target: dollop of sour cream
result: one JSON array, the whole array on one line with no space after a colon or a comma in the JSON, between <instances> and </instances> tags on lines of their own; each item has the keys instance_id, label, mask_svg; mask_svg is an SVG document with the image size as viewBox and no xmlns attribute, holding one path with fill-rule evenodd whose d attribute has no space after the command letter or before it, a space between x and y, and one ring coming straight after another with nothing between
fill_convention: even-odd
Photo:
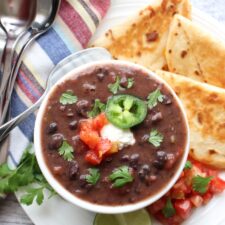
<instances>
[{"instance_id":1,"label":"dollop of sour cream","mask_svg":"<svg viewBox=\"0 0 225 225\"><path fill-rule=\"evenodd\" d=\"M133 134L130 130L131 129L121 129L117 127L112 124L109 123L102 128L100 132L102 138L105 138L113 142L119 143L118 144L118 146L119 150L120 150L125 147L130 145L134 145L136 141Z\"/></svg>"}]
</instances>

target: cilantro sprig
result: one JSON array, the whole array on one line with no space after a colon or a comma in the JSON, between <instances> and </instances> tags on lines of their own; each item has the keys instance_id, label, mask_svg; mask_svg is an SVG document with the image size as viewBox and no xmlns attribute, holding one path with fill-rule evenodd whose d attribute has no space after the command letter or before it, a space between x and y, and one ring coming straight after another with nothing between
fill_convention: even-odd
<instances>
[{"instance_id":1,"label":"cilantro sprig","mask_svg":"<svg viewBox=\"0 0 225 225\"><path fill-rule=\"evenodd\" d=\"M198 175L194 177L193 176L192 182L192 186L193 190L201 194L203 194L207 192L208 188L208 186L213 177L212 176L208 177L203 177L199 175Z\"/></svg>"},{"instance_id":2,"label":"cilantro sprig","mask_svg":"<svg viewBox=\"0 0 225 225\"><path fill-rule=\"evenodd\" d=\"M162 212L166 219L167 218L172 217L174 214L175 216L176 211L174 207L170 198L168 198L164 207L162 210Z\"/></svg>"},{"instance_id":3,"label":"cilantro sprig","mask_svg":"<svg viewBox=\"0 0 225 225\"><path fill-rule=\"evenodd\" d=\"M110 176L109 175L109 179L113 182L113 187L119 188L122 187L126 184L132 182L134 178L133 177L128 166L122 166L114 170Z\"/></svg>"},{"instance_id":4,"label":"cilantro sprig","mask_svg":"<svg viewBox=\"0 0 225 225\"><path fill-rule=\"evenodd\" d=\"M108 85L108 88L111 93L116 94L117 94L119 90L124 90L124 88L120 86L120 82L121 80L119 76L118 77L117 75L116 80L115 82Z\"/></svg>"},{"instance_id":5,"label":"cilantro sprig","mask_svg":"<svg viewBox=\"0 0 225 225\"><path fill-rule=\"evenodd\" d=\"M157 88L157 89L149 94L147 98L148 102L147 100L148 107L151 109L154 108L157 104L159 102L163 102L164 97L165 96L161 93L159 88Z\"/></svg>"},{"instance_id":6,"label":"cilantro sprig","mask_svg":"<svg viewBox=\"0 0 225 225\"><path fill-rule=\"evenodd\" d=\"M119 76L116 76L116 80L115 82L108 85L108 88L111 93L116 94L119 92L117 91L121 91L125 89L125 88L120 85L121 79ZM127 87L126 87L127 89L131 88L134 84L134 79L132 78L128 78L127 81Z\"/></svg>"},{"instance_id":7,"label":"cilantro sprig","mask_svg":"<svg viewBox=\"0 0 225 225\"><path fill-rule=\"evenodd\" d=\"M150 133L149 140L150 143L155 147L159 147L161 144L164 138L162 134L157 131L159 130L153 129L152 129Z\"/></svg>"},{"instance_id":8,"label":"cilantro sprig","mask_svg":"<svg viewBox=\"0 0 225 225\"><path fill-rule=\"evenodd\" d=\"M90 172L88 173L90 174L86 175L85 180L86 178L87 183L94 185L97 183L100 178L100 174L99 169L95 168L91 168L87 170Z\"/></svg>"},{"instance_id":9,"label":"cilantro sprig","mask_svg":"<svg viewBox=\"0 0 225 225\"><path fill-rule=\"evenodd\" d=\"M72 104L76 103L78 99L77 96L74 95L71 91L67 91L67 92L62 93L59 99L59 102L64 105Z\"/></svg>"},{"instance_id":10,"label":"cilantro sprig","mask_svg":"<svg viewBox=\"0 0 225 225\"><path fill-rule=\"evenodd\" d=\"M127 87L128 89L132 87L134 84L134 78L128 78L127 81L128 82Z\"/></svg>"},{"instance_id":11,"label":"cilantro sprig","mask_svg":"<svg viewBox=\"0 0 225 225\"><path fill-rule=\"evenodd\" d=\"M95 117L102 112L104 112L106 107L107 106L98 99L95 99L95 102L92 110L88 112L87 116L92 118Z\"/></svg>"},{"instance_id":12,"label":"cilantro sprig","mask_svg":"<svg viewBox=\"0 0 225 225\"><path fill-rule=\"evenodd\" d=\"M59 154L62 156L63 156L64 159L68 161L72 161L74 157L73 153L74 151L72 146L65 140L64 140L62 145L58 150Z\"/></svg>"},{"instance_id":13,"label":"cilantro sprig","mask_svg":"<svg viewBox=\"0 0 225 225\"><path fill-rule=\"evenodd\" d=\"M190 169L191 169L193 165L192 165L191 161L187 160L184 167L185 170Z\"/></svg>"},{"instance_id":14,"label":"cilantro sprig","mask_svg":"<svg viewBox=\"0 0 225 225\"><path fill-rule=\"evenodd\" d=\"M28 205L32 204L34 200L40 205L44 199L44 190L47 189L50 191L50 197L56 193L52 188L47 182L41 172L34 154L30 152L30 148L25 151L22 157L21 161L16 169L12 169L5 163L0 166L0 195L2 195L15 192L20 188L25 186L30 185L25 194L20 198L21 203ZM35 183L35 188L31 186Z\"/></svg>"}]
</instances>

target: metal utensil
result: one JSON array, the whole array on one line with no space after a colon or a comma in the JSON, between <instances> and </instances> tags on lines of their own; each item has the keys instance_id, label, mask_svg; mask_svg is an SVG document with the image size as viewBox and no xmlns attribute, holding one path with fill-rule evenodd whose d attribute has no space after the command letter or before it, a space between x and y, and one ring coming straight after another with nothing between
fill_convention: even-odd
<instances>
[{"instance_id":1,"label":"metal utensil","mask_svg":"<svg viewBox=\"0 0 225 225\"><path fill-rule=\"evenodd\" d=\"M46 86L45 92L43 94L37 102L29 108L19 115L0 127L0 143L7 136L10 131L25 119L38 108L46 95L49 91L52 86L70 70L71 70L71 64L73 69L83 64L91 62L109 59L113 58L111 56L111 55L106 49L97 47L96 48L92 48L80 51L73 54L69 56L63 60L58 64L55 67L50 74L47 81Z\"/></svg>"},{"instance_id":2,"label":"metal utensil","mask_svg":"<svg viewBox=\"0 0 225 225\"><path fill-rule=\"evenodd\" d=\"M3 59L4 62L2 80L0 88L0 102L1 110L3 104L4 98L4 94L10 74L12 68L13 58L15 47L19 39L23 33L27 31L29 27L33 20L36 10L36 0L0 0L0 22L3 29L7 35L7 40L6 47Z\"/></svg>"},{"instance_id":3,"label":"metal utensil","mask_svg":"<svg viewBox=\"0 0 225 225\"><path fill-rule=\"evenodd\" d=\"M0 66L2 62L3 51L4 53L6 42L6 35L4 31L5 30L0 29ZM0 76L0 84L1 82L1 75ZM1 73L1 70L0 72Z\"/></svg>"},{"instance_id":4,"label":"metal utensil","mask_svg":"<svg viewBox=\"0 0 225 225\"><path fill-rule=\"evenodd\" d=\"M10 75L8 85L5 96L5 102L0 121L0 124L3 124L5 120L7 113L12 93L16 78L23 58L25 51L31 44L35 39L47 31L52 25L54 21L58 11L60 4L61 0L38 0L37 2L37 6L36 15L31 25L30 32L30 36L27 36L23 43L23 45L17 57L17 58Z\"/></svg>"}]
</instances>

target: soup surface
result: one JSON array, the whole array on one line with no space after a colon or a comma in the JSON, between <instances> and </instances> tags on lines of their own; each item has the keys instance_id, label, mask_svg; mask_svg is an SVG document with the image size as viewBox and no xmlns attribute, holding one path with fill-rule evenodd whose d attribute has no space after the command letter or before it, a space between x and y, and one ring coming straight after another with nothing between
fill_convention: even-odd
<instances>
[{"instance_id":1,"label":"soup surface","mask_svg":"<svg viewBox=\"0 0 225 225\"><path fill-rule=\"evenodd\" d=\"M54 176L65 188L78 197L97 204L108 205L122 205L140 201L158 192L171 180L181 161L186 143L187 130L182 113L175 99L165 85L147 75L144 71L123 65L101 65L93 66L59 84L54 90L48 100L41 126L41 134L42 150L49 169Z\"/></svg>"}]
</instances>

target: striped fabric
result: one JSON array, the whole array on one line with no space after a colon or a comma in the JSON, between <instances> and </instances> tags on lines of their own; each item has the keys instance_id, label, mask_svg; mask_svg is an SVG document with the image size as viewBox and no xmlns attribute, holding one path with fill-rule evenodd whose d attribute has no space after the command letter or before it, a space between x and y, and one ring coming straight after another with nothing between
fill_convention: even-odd
<instances>
[{"instance_id":1,"label":"striped fabric","mask_svg":"<svg viewBox=\"0 0 225 225\"><path fill-rule=\"evenodd\" d=\"M24 111L28 107L32 105L42 94L44 90L46 79L54 66L64 58L78 50L85 48L99 23L106 13L110 5L110 0L62 0L58 15L52 28L45 34L35 41L25 57L23 63L19 72L12 98L12 104L11 113L13 117ZM10 164L15 166L18 162L23 151L33 138L33 132L35 120L35 114L33 114L17 127L13 131L10 138L10 143L8 157L8 161Z\"/></svg>"}]
</instances>

